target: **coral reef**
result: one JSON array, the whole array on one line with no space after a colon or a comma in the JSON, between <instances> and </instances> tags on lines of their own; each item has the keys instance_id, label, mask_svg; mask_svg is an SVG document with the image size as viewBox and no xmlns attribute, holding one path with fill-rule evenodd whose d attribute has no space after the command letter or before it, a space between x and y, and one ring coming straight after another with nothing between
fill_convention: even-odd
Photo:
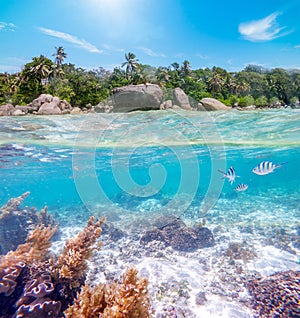
<instances>
[{"instance_id":1,"label":"coral reef","mask_svg":"<svg viewBox=\"0 0 300 318\"><path fill-rule=\"evenodd\" d=\"M170 245L173 249L181 251L193 251L200 248L208 247L214 245L214 238L212 232L207 228L202 226L197 226L193 228L186 226L184 222L178 218L171 216L166 217L162 217L157 219L154 224L157 227L152 230L149 230L144 233L140 240L141 244L145 245L154 240L163 242L167 245Z\"/></svg>"},{"instance_id":2,"label":"coral reef","mask_svg":"<svg viewBox=\"0 0 300 318\"><path fill-rule=\"evenodd\" d=\"M240 243L242 242L230 242L226 251L225 250L225 255L229 257L231 259L236 260L240 259L244 261L247 261L256 257L257 257L257 255L253 248L251 248L246 242Z\"/></svg>"},{"instance_id":3,"label":"coral reef","mask_svg":"<svg viewBox=\"0 0 300 318\"><path fill-rule=\"evenodd\" d=\"M121 283L105 284L96 285L93 289L87 285L84 286L78 296L73 305L68 308L65 312L66 318L92 318L96 317L111 318L119 318L123 317L134 318L146 318L150 317L150 303L147 295L148 293L147 289L148 283L145 278L138 279L137 274L137 270L133 268L129 268L124 274Z\"/></svg>"},{"instance_id":4,"label":"coral reef","mask_svg":"<svg viewBox=\"0 0 300 318\"><path fill-rule=\"evenodd\" d=\"M29 233L24 244L20 244L15 251L10 251L4 256L0 256L0 270L7 267L11 266L15 266L18 262L23 262L26 264L30 264L34 262L40 262L45 260L49 252L49 249L51 245L50 239L57 230L56 226L55 228L39 226L36 229Z\"/></svg>"},{"instance_id":5,"label":"coral reef","mask_svg":"<svg viewBox=\"0 0 300 318\"><path fill-rule=\"evenodd\" d=\"M0 254L5 254L11 250L15 250L18 246L18 245L23 243L28 235L29 232L34 229L37 225L52 226L52 228L56 224L52 216L47 213L47 206L39 212L34 208L27 208L29 207L20 208L20 206L23 202L25 198L30 194L27 192L18 197L10 199L5 205L0 208Z\"/></svg>"},{"instance_id":6,"label":"coral reef","mask_svg":"<svg viewBox=\"0 0 300 318\"><path fill-rule=\"evenodd\" d=\"M262 318L281 317L300 317L300 271L292 271L279 272L268 277L250 280L246 285L250 293L253 298L252 303L252 307L256 312L258 317Z\"/></svg>"},{"instance_id":7,"label":"coral reef","mask_svg":"<svg viewBox=\"0 0 300 318\"><path fill-rule=\"evenodd\" d=\"M44 297L52 291L51 286L53 287L50 275L46 275L42 271L44 264L49 253L49 248L51 244L50 240L57 228L39 226L29 234L25 243L18 246L17 251L11 251L0 258L0 317L13 317L15 313L18 317L41 317L46 316L41 313L47 310L51 311L60 306L60 303L56 304ZM34 270L42 272L32 276Z\"/></svg>"},{"instance_id":8,"label":"coral reef","mask_svg":"<svg viewBox=\"0 0 300 318\"><path fill-rule=\"evenodd\" d=\"M85 284L87 269L87 261L91 256L97 240L101 236L104 219L96 220L92 216L84 229L75 237L66 242L63 251L58 257L50 256L49 249L51 245L51 239L57 227L50 227L38 226L28 235L25 243L19 245L15 251L11 251L0 257L0 318L21 317L62 317L64 310L67 317L146 317L150 317L149 311L150 303L147 294L147 279L137 279L137 271L131 268L125 273L121 284L116 283L97 286L92 288ZM79 310L84 310L80 315Z\"/></svg>"}]
</instances>

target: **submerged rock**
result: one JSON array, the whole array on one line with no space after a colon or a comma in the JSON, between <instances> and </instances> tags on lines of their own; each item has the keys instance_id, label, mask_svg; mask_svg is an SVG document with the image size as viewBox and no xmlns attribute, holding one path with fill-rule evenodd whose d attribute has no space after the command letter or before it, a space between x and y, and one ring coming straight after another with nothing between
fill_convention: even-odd
<instances>
[{"instance_id":1,"label":"submerged rock","mask_svg":"<svg viewBox=\"0 0 300 318\"><path fill-rule=\"evenodd\" d=\"M165 243L170 246L175 250L188 252L193 251L200 248L209 247L214 245L214 237L212 233L208 228L204 227L196 227L194 228L186 226L184 222L178 218L172 217L168 220L164 216L155 222L158 227L154 229L145 232L142 236L140 242L145 245L150 242L154 240L159 241Z\"/></svg>"}]
</instances>

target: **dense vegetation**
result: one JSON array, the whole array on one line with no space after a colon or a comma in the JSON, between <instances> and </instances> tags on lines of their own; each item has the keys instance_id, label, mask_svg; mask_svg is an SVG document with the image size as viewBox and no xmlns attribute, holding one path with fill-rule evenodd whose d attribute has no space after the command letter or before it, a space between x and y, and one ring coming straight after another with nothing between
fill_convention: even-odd
<instances>
[{"instance_id":1,"label":"dense vegetation","mask_svg":"<svg viewBox=\"0 0 300 318\"><path fill-rule=\"evenodd\" d=\"M202 97L213 97L222 101L227 105L234 105L245 106L254 104L259 107L274 105L279 102L283 105L289 105L299 103L300 95L300 70L287 70L280 68L275 68L270 70L254 65L250 65L240 72L228 72L224 69L219 67L192 70L189 61L185 60L181 65L176 62L167 67L154 67L142 64L137 60L135 54L128 52L125 56L124 63L112 71L108 71L101 67L94 70L87 70L68 63L63 63L67 56L63 47L56 47L54 55L54 61L42 55L34 58L24 66L21 72L13 74L5 73L0 73L0 105L8 102L21 105L27 104L42 93L47 93L57 96L70 102L72 106L84 107L88 104L95 105L109 96L112 89L129 84L152 83L160 85L163 89L179 87L183 89L186 94L199 101Z\"/></svg>"}]
</instances>

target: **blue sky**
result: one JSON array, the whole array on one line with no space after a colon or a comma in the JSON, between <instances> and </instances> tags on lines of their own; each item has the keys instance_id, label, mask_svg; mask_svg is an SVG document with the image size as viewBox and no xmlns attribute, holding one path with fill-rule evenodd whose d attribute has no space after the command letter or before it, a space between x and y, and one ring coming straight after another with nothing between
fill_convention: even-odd
<instances>
[{"instance_id":1,"label":"blue sky","mask_svg":"<svg viewBox=\"0 0 300 318\"><path fill-rule=\"evenodd\" d=\"M168 66L175 62L182 63L185 59L189 60L193 69L217 66L222 67L229 71L239 71L249 64L261 65L267 68L281 67L286 68L300 68L300 0L216 0L212 1L206 0L50 0L0 0L0 72L16 72L34 57L42 54L52 59L55 47L63 46L68 56L65 62L72 63L79 67L91 69L101 67L110 70L124 62L124 52L134 52L141 63L156 66Z\"/></svg>"}]
</instances>

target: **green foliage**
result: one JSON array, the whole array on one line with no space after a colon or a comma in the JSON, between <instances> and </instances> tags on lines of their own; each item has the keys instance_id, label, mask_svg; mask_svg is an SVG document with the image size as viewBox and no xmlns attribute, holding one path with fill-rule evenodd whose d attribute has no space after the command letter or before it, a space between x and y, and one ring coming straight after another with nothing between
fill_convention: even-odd
<instances>
[{"instance_id":1,"label":"green foliage","mask_svg":"<svg viewBox=\"0 0 300 318\"><path fill-rule=\"evenodd\" d=\"M271 99L270 97L269 104L270 106L274 106L278 103L280 103L279 99L276 97L272 97Z\"/></svg>"},{"instance_id":2,"label":"green foliage","mask_svg":"<svg viewBox=\"0 0 300 318\"><path fill-rule=\"evenodd\" d=\"M253 105L254 105L255 101L253 97L251 95L248 95L241 97L238 102L238 105L242 107Z\"/></svg>"},{"instance_id":3,"label":"green foliage","mask_svg":"<svg viewBox=\"0 0 300 318\"><path fill-rule=\"evenodd\" d=\"M266 96L262 96L258 97L255 101L255 105L259 107L264 107L268 105L268 100Z\"/></svg>"},{"instance_id":4,"label":"green foliage","mask_svg":"<svg viewBox=\"0 0 300 318\"><path fill-rule=\"evenodd\" d=\"M226 102L225 105L230 106L236 106L234 105L238 104L239 99L238 96L234 95L230 96L230 97L228 101L229 101L228 105Z\"/></svg>"},{"instance_id":5,"label":"green foliage","mask_svg":"<svg viewBox=\"0 0 300 318\"><path fill-rule=\"evenodd\" d=\"M218 99L228 106L233 106L237 104L242 107L254 104L260 107L282 104L295 104L300 98L300 70L289 71L279 68L268 70L256 65L248 65L243 71L229 73L225 69L218 67L192 70L189 60L185 60L180 64L175 62L168 66L155 67L139 63L134 53L130 52L126 53L124 62L112 71L108 71L100 67L94 70L88 70L78 67L73 64L67 64L63 63L67 56L62 46L55 47L54 62L42 55L33 58L30 62L26 64L21 72L16 74L0 73L0 104L10 102L14 104L24 105L30 102L42 93L48 93L68 101L74 106L84 107L88 104L95 105L109 97L114 88L131 84L154 83L160 85L164 91L169 92L179 86L195 103L205 97L212 97ZM166 93L165 100L172 99L172 94Z\"/></svg>"},{"instance_id":6,"label":"green foliage","mask_svg":"<svg viewBox=\"0 0 300 318\"><path fill-rule=\"evenodd\" d=\"M295 96L290 99L290 103L293 105L295 105L299 103L299 98Z\"/></svg>"}]
</instances>

